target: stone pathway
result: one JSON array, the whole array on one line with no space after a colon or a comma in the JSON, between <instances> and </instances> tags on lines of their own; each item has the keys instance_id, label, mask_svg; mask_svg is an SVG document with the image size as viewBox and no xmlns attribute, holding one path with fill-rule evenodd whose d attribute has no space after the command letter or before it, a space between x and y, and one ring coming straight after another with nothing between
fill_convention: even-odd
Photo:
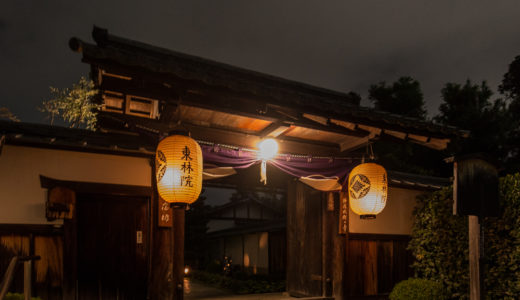
<instances>
[{"instance_id":1,"label":"stone pathway","mask_svg":"<svg viewBox=\"0 0 520 300\"><path fill-rule=\"evenodd\" d=\"M194 281L191 279L186 278L184 282L185 290L185 300L213 300L211 299L220 300L226 299L239 300L275 300L296 299L286 295L283 293L252 294L244 295L238 295L230 293L229 291L223 290L209 286L200 282Z\"/></svg>"}]
</instances>

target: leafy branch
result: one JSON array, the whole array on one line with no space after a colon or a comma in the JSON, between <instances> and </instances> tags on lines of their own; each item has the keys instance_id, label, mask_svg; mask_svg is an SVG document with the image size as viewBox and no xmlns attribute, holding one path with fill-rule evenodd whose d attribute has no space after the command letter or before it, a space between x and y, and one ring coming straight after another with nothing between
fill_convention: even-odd
<instances>
[{"instance_id":1,"label":"leafy branch","mask_svg":"<svg viewBox=\"0 0 520 300\"><path fill-rule=\"evenodd\" d=\"M94 130L97 122L97 112L101 105L95 103L91 100L98 94L98 90L95 89L93 81L81 77L77 84L73 84L73 88L58 89L60 88L50 87L52 98L49 100L43 101L42 106L37 109L47 114L52 126L57 117L68 123L70 128L84 128Z\"/></svg>"},{"instance_id":2,"label":"leafy branch","mask_svg":"<svg viewBox=\"0 0 520 300\"><path fill-rule=\"evenodd\" d=\"M9 108L4 107L0 107L0 119L7 119L11 121L18 122L21 120L8 109Z\"/></svg>"}]
</instances>

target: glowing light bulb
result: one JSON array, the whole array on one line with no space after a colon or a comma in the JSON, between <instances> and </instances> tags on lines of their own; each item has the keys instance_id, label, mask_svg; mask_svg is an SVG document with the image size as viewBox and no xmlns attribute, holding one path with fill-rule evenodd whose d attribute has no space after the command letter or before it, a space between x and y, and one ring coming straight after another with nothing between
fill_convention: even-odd
<instances>
[{"instance_id":1,"label":"glowing light bulb","mask_svg":"<svg viewBox=\"0 0 520 300\"><path fill-rule=\"evenodd\" d=\"M263 160L268 160L273 158L277 155L278 151L278 143L273 139L266 139L262 141L258 144L259 151L258 156L258 157Z\"/></svg>"}]
</instances>

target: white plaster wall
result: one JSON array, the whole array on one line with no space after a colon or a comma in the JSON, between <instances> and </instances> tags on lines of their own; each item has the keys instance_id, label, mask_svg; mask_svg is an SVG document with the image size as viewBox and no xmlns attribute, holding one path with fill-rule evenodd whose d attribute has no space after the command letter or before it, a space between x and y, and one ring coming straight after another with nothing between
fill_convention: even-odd
<instances>
[{"instance_id":1,"label":"white plaster wall","mask_svg":"<svg viewBox=\"0 0 520 300\"><path fill-rule=\"evenodd\" d=\"M416 197L424 192L421 191L390 187L389 190L387 203L383 211L377 215L376 219L370 220L363 220L351 210L349 210L349 232L354 233L387 234L410 234L413 220L413 216L412 213L416 203Z\"/></svg>"},{"instance_id":2,"label":"white plaster wall","mask_svg":"<svg viewBox=\"0 0 520 300\"><path fill-rule=\"evenodd\" d=\"M254 274L266 274L268 271L268 232L262 232L260 233L248 234L244 236L244 259L243 266L247 268L251 272Z\"/></svg>"},{"instance_id":3,"label":"white plaster wall","mask_svg":"<svg viewBox=\"0 0 520 300\"><path fill-rule=\"evenodd\" d=\"M151 186L151 168L147 158L88 153L18 146L4 145L0 158L0 223L37 224L48 224L45 217L45 203L47 190L41 187L39 175L43 175L52 178L62 180L145 186Z\"/></svg>"}]
</instances>

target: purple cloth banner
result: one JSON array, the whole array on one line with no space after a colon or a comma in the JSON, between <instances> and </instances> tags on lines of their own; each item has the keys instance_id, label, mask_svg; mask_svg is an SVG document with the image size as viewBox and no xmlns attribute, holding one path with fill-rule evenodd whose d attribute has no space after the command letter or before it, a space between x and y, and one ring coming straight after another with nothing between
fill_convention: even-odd
<instances>
[{"instance_id":1,"label":"purple cloth banner","mask_svg":"<svg viewBox=\"0 0 520 300\"><path fill-rule=\"evenodd\" d=\"M216 165L220 167L231 167L240 169L249 167L260 162L257 158L256 153L249 151L244 151L221 147L214 145L200 145L202 150L203 158L204 162L208 162Z\"/></svg>"},{"instance_id":2,"label":"purple cloth banner","mask_svg":"<svg viewBox=\"0 0 520 300\"><path fill-rule=\"evenodd\" d=\"M332 158L318 158L287 155L279 155L275 158L267 161L267 163L278 168L286 173L299 178L301 177L320 176L328 178L334 177L338 178L338 183L343 184L347 179L350 170L357 164L348 159ZM249 150L238 150L225 147L220 147L216 145L201 145L203 155L204 163L213 164L220 167L247 168L262 161L257 158L257 153Z\"/></svg>"}]
</instances>

